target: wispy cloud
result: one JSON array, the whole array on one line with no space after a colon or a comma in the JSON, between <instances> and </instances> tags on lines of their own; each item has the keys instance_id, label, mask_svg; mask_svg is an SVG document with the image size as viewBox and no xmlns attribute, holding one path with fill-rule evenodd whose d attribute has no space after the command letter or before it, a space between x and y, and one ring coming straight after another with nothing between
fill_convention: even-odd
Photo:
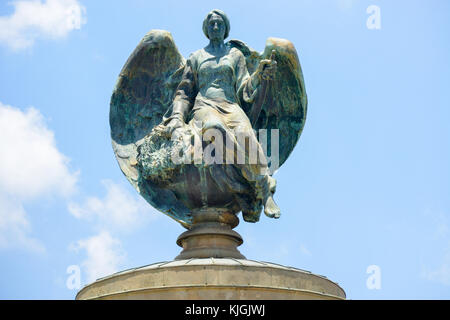
<instances>
[{"instance_id":1,"label":"wispy cloud","mask_svg":"<svg viewBox=\"0 0 450 320\"><path fill-rule=\"evenodd\" d=\"M47 0L43 2L40 0L20 0L13 1L14 11L11 15L0 17L0 43L14 50L18 50L28 48L34 45L37 38L44 38L57 39L66 37L72 31L80 28L86 22L85 9L77 0Z\"/></svg>"},{"instance_id":2,"label":"wispy cloud","mask_svg":"<svg viewBox=\"0 0 450 320\"><path fill-rule=\"evenodd\" d=\"M108 231L102 231L98 234L89 238L80 240L71 246L71 249L77 252L81 250L85 251L86 257L81 264L81 265L86 273L86 281L91 282L97 279L118 271L120 267L125 260L126 255L122 247L120 240L112 237Z\"/></svg>"},{"instance_id":3,"label":"wispy cloud","mask_svg":"<svg viewBox=\"0 0 450 320\"><path fill-rule=\"evenodd\" d=\"M105 188L106 194L101 198L93 196L86 198L82 203L72 202L68 203L68 210L77 219L88 222L94 230L100 230L97 235L87 239L79 240L74 244L69 247L77 252L84 252L86 257L80 265L83 271L87 276L82 279L91 282L99 278L116 272L125 263L126 257L125 249L122 247L120 239L115 236L119 233L128 233L146 225L150 221L158 217L157 211L142 199L136 192L132 193L128 191L125 187L110 180L101 181Z\"/></svg>"},{"instance_id":4,"label":"wispy cloud","mask_svg":"<svg viewBox=\"0 0 450 320\"><path fill-rule=\"evenodd\" d=\"M91 222L99 228L106 228L111 231L129 232L143 225L149 221L157 217L156 211L136 193L132 194L124 187L109 180L102 181L107 193L103 198L93 197L89 197L81 204L74 202L69 203L68 208L70 213L77 218Z\"/></svg>"},{"instance_id":5,"label":"wispy cloud","mask_svg":"<svg viewBox=\"0 0 450 320\"><path fill-rule=\"evenodd\" d=\"M45 252L45 248L40 241L30 236L31 230L31 226L21 202L10 198L0 194L0 249L9 248L26 248L34 252L40 253Z\"/></svg>"},{"instance_id":6,"label":"wispy cloud","mask_svg":"<svg viewBox=\"0 0 450 320\"><path fill-rule=\"evenodd\" d=\"M0 248L12 247L18 245L41 251L43 247L38 241L29 237L31 227L22 204L43 196L57 195L65 197L73 193L75 189L78 176L78 172L71 172L68 166L70 160L59 151L56 145L53 132L47 128L44 118L37 109L31 108L26 111L10 106L5 105L0 102L0 148L2 152L0 159Z\"/></svg>"}]
</instances>

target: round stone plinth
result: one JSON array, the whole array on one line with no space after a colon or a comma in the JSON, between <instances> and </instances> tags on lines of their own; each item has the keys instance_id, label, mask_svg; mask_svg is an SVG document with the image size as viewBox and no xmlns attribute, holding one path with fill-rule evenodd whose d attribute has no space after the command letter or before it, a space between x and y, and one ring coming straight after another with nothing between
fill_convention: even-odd
<instances>
[{"instance_id":1,"label":"round stone plinth","mask_svg":"<svg viewBox=\"0 0 450 320\"><path fill-rule=\"evenodd\" d=\"M104 299L108 300L121 299L174 300L179 299L188 300L192 299L201 300L256 300L260 299L271 300L281 299L285 300L320 299L346 299L345 291L336 283L331 281L325 277L313 274L307 271L275 264L242 259L223 259L208 258L204 259L194 259L157 263L151 265L124 271L99 279L80 290L76 297L77 300L96 299Z\"/></svg>"}]
</instances>

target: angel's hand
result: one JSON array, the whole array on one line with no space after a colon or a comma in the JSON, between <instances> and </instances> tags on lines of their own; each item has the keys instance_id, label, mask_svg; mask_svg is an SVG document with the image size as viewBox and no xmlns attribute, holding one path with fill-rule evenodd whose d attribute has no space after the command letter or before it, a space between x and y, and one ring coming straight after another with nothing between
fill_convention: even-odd
<instances>
[{"instance_id":1,"label":"angel's hand","mask_svg":"<svg viewBox=\"0 0 450 320\"><path fill-rule=\"evenodd\" d=\"M275 51L273 50L271 54L270 59L264 59L260 61L257 72L261 79L265 80L269 80L273 79L275 73L277 68L277 63L275 59Z\"/></svg>"}]
</instances>

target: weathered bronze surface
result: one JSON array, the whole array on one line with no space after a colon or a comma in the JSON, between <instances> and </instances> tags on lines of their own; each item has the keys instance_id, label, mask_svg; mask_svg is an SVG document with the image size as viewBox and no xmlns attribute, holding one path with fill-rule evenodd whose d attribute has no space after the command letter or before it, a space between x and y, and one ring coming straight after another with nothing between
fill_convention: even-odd
<instances>
[{"instance_id":1,"label":"weathered bronze surface","mask_svg":"<svg viewBox=\"0 0 450 320\"><path fill-rule=\"evenodd\" d=\"M122 171L139 193L153 206L190 230L200 216L207 215L215 217L216 226L229 231L237 225L231 217L242 211L244 221L258 222L262 208L268 217L278 218L281 212L273 199L276 181L273 177L275 147L279 148L278 167L285 162L300 137L306 119L307 101L302 72L294 45L288 40L273 38L267 40L264 52L260 54L239 40L224 41L230 30L230 24L226 15L220 10L212 10L203 21L203 31L210 43L204 48L193 52L186 61L179 52L170 33L163 30L152 30L146 34L123 67L111 99L110 122L113 148ZM195 153L199 145L202 152L213 156L213 161L206 161ZM179 245L201 243L197 235L195 240L184 237L179 241ZM250 145L256 146L257 162L251 162ZM260 129L267 129L267 147L260 142L262 136ZM271 129L279 129L277 142L272 140ZM225 146L219 153L218 142ZM247 140L240 140L239 134L244 134ZM182 160L174 162L174 153ZM208 131L219 134L208 135Z\"/></svg>"}]
</instances>

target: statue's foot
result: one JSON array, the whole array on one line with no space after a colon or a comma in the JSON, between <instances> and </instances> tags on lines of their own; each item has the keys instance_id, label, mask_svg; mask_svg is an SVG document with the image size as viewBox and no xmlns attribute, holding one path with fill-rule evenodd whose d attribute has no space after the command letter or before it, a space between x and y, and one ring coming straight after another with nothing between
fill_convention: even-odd
<instances>
[{"instance_id":1,"label":"statue's foot","mask_svg":"<svg viewBox=\"0 0 450 320\"><path fill-rule=\"evenodd\" d=\"M269 189L272 194L274 194L276 190L276 181L272 176L268 176L268 179Z\"/></svg>"},{"instance_id":2,"label":"statue's foot","mask_svg":"<svg viewBox=\"0 0 450 320\"><path fill-rule=\"evenodd\" d=\"M273 199L270 195L267 199L267 200L264 207L264 212L266 216L277 219L280 217L281 213L279 208Z\"/></svg>"}]
</instances>

